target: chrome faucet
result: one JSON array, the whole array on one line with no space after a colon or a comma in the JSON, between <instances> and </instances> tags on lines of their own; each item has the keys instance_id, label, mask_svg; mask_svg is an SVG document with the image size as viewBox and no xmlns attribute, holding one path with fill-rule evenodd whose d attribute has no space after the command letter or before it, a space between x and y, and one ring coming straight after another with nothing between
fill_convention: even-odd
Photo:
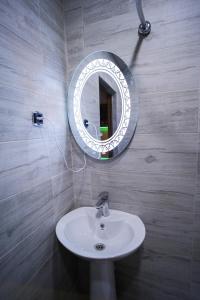
<instances>
[{"instance_id":1,"label":"chrome faucet","mask_svg":"<svg viewBox=\"0 0 200 300\"><path fill-rule=\"evenodd\" d=\"M109 198L108 200L109 193L105 191L103 192L101 192L98 196L98 200L96 204L96 207L98 211L97 213L97 217L101 217L102 216L106 217L109 216L110 212L109 211L109 205L108 207Z\"/></svg>"}]
</instances>

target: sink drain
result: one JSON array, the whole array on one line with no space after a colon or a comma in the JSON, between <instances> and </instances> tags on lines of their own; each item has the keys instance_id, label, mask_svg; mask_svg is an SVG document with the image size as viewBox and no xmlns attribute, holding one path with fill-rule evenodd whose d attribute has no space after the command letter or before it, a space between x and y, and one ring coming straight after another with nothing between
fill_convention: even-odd
<instances>
[{"instance_id":1,"label":"sink drain","mask_svg":"<svg viewBox=\"0 0 200 300\"><path fill-rule=\"evenodd\" d=\"M102 243L98 243L94 246L96 250L101 251L105 249L105 245Z\"/></svg>"}]
</instances>

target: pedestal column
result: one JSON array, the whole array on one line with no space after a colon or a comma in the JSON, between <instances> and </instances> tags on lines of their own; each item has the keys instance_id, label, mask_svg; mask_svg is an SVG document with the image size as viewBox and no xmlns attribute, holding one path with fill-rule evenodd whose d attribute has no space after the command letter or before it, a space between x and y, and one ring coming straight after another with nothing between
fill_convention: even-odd
<instances>
[{"instance_id":1,"label":"pedestal column","mask_svg":"<svg viewBox=\"0 0 200 300\"><path fill-rule=\"evenodd\" d=\"M116 295L115 281L114 270L114 264L112 261L106 260L94 260L90 262L90 300L117 300Z\"/></svg>"}]
</instances>

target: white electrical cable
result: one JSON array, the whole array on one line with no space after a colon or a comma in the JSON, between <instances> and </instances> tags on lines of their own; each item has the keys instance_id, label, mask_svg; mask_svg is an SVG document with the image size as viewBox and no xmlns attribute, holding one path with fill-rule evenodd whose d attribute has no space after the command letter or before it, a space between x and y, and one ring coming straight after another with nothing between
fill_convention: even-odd
<instances>
[{"instance_id":1,"label":"white electrical cable","mask_svg":"<svg viewBox=\"0 0 200 300\"><path fill-rule=\"evenodd\" d=\"M90 122L88 122L88 126L90 127L91 125L95 130L96 139L98 139L99 138L96 126L92 123Z\"/></svg>"},{"instance_id":2,"label":"white electrical cable","mask_svg":"<svg viewBox=\"0 0 200 300\"><path fill-rule=\"evenodd\" d=\"M91 122L88 122L88 126L93 125L91 126L95 129L96 139L99 140L99 136L96 125ZM98 154L98 158L100 158L101 154L99 152Z\"/></svg>"},{"instance_id":3,"label":"white electrical cable","mask_svg":"<svg viewBox=\"0 0 200 300\"><path fill-rule=\"evenodd\" d=\"M63 150L61 146L59 145L56 134L55 129L55 127L52 121L51 121L47 118L45 116L44 120L45 118L49 123L51 125L56 145L62 156L66 166L68 170L73 171L71 172L77 173L85 169L87 163L85 153L83 155L84 160L84 164L83 167L79 168L80 169L75 170L69 167ZM71 152L72 150L72 144L71 146Z\"/></svg>"}]
</instances>

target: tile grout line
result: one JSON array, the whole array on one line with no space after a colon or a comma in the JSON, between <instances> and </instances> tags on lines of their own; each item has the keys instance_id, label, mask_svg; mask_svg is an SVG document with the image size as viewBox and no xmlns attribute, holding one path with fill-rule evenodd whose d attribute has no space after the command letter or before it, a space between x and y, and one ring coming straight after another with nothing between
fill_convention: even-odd
<instances>
[{"instance_id":1,"label":"tile grout line","mask_svg":"<svg viewBox=\"0 0 200 300\"><path fill-rule=\"evenodd\" d=\"M25 284L24 288L23 289L18 295L18 296L22 295L23 292L27 285L31 283L31 282L38 274L43 268L46 264L47 263L51 260L52 260L55 253L56 253L57 249L55 248L51 254L40 267L40 268L36 271L35 272L31 277Z\"/></svg>"},{"instance_id":2,"label":"tile grout line","mask_svg":"<svg viewBox=\"0 0 200 300\"><path fill-rule=\"evenodd\" d=\"M7 199L8 199L21 194L29 191L37 187L50 181L50 177L48 180L42 181L38 184L34 185L34 184L32 185L27 189L22 190L21 192L15 193L7 197L0 199L0 203L6 200Z\"/></svg>"},{"instance_id":3,"label":"tile grout line","mask_svg":"<svg viewBox=\"0 0 200 300\"><path fill-rule=\"evenodd\" d=\"M18 193L13 194L5 198L0 199L0 205L2 201L3 202L7 200L9 200L9 199L22 194L27 192L38 187L39 186L47 183L50 182L50 179L47 180L42 182L36 185L34 185L29 188L22 191Z\"/></svg>"},{"instance_id":4,"label":"tile grout line","mask_svg":"<svg viewBox=\"0 0 200 300\"><path fill-rule=\"evenodd\" d=\"M199 135L197 141L197 151L196 168L196 176L194 201L193 208L193 223L192 240L192 257L190 275L191 278L190 283L190 293L192 296L192 287L191 287L193 280L193 267L194 261L193 263L194 253L194 238L195 240L194 231L195 226L196 210L196 201L198 189L199 172L198 168L199 158L200 138L200 91L199 89L198 106L198 133ZM200 85L200 80L199 83Z\"/></svg>"},{"instance_id":5,"label":"tile grout line","mask_svg":"<svg viewBox=\"0 0 200 300\"><path fill-rule=\"evenodd\" d=\"M34 137L36 138L24 139L12 140L4 141L0 141L0 145L2 144L13 143L28 142L32 141L34 142L43 139L40 137ZM198 134L198 131L189 132L179 131L171 133L166 131L164 134L171 137L181 135L193 135ZM139 136L160 135L164 133L154 132L153 131L148 133L142 132L136 132L137 136ZM58 135L59 138L63 138L66 136L64 135ZM132 149L132 147L128 147L128 149ZM50 140L54 138L51 137L51 138L49 137Z\"/></svg>"},{"instance_id":6,"label":"tile grout line","mask_svg":"<svg viewBox=\"0 0 200 300\"><path fill-rule=\"evenodd\" d=\"M164 91L148 92L139 92L139 94L143 96L154 95L167 94L182 93L189 92L200 91L200 88L191 88L193 89L179 90L172 90ZM135 76L137 76L136 74Z\"/></svg>"},{"instance_id":7,"label":"tile grout line","mask_svg":"<svg viewBox=\"0 0 200 300\"><path fill-rule=\"evenodd\" d=\"M82 55L84 56L85 50L85 21L84 23L85 17L84 13L84 9L83 5L84 6L83 2L81 2L81 12L82 28L81 26L82 30L82 41L83 51ZM79 207L80 203L81 192L78 193L78 196L77 194L77 190L74 195L75 199L75 208ZM88 166L87 167L87 162L86 160L86 165L84 170L81 172L82 176L82 178L85 177L85 173ZM76 172L74 175L73 173L73 178L77 177L76 176ZM81 150L81 151L83 153L84 153L85 156L86 154ZM75 186L74 189L76 190ZM87 156L86 159L87 161Z\"/></svg>"},{"instance_id":8,"label":"tile grout line","mask_svg":"<svg viewBox=\"0 0 200 300\"><path fill-rule=\"evenodd\" d=\"M26 240L32 235L39 230L40 227L41 229L42 225L41 223L40 225L35 228L32 232L22 239L17 243L10 249L4 254L0 257L0 262L12 252L21 244ZM54 231L53 229L52 232L51 231L50 236Z\"/></svg>"},{"instance_id":9,"label":"tile grout line","mask_svg":"<svg viewBox=\"0 0 200 300\"><path fill-rule=\"evenodd\" d=\"M68 70L69 63L68 56L67 39L66 28L65 19L65 15L66 11L64 9L64 4L63 2L63 6L64 22L64 48L65 52L66 70L66 79L67 83L68 83L68 78L69 80L68 75L69 77ZM73 161L72 144L71 135L70 124L68 128L69 134L68 140L70 145L69 145L70 150L71 166L73 168L74 161ZM72 182L73 196L73 204L75 207L76 203L75 198L74 181L74 175L73 173L71 174L72 178ZM67 84L66 90L66 101L67 99L69 84L68 84ZM68 111L67 114L67 121L69 124L68 115ZM68 101L67 101L67 105L68 105Z\"/></svg>"}]
</instances>

